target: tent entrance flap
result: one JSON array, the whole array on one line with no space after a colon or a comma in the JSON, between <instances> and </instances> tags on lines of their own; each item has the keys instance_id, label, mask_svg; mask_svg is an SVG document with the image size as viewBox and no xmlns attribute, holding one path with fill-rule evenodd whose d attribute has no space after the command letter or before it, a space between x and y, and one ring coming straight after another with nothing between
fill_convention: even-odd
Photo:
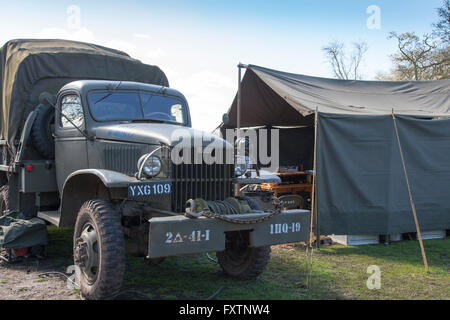
<instances>
[{"instance_id":1,"label":"tent entrance flap","mask_svg":"<svg viewBox=\"0 0 450 320\"><path fill-rule=\"evenodd\" d=\"M318 185L320 234L385 234L409 232L415 232L416 228L411 213L411 209L406 182L391 116L361 116L326 114L321 113L319 117L317 152ZM450 229L450 184L450 120L429 120L406 116L396 116L411 188L415 203L420 226L423 231L446 229Z\"/></svg>"}]
</instances>

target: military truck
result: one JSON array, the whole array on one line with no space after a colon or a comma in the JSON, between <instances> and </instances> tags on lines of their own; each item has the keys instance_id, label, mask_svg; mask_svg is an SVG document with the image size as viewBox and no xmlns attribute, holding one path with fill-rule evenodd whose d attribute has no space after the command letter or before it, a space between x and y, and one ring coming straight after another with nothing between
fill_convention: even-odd
<instances>
[{"instance_id":1,"label":"military truck","mask_svg":"<svg viewBox=\"0 0 450 320\"><path fill-rule=\"evenodd\" d=\"M2 72L2 88L1 137L2 159L0 175L2 190L0 200L2 214L19 211L29 218L37 217L59 227L74 227L73 252L74 264L79 270L79 283L82 294L89 299L106 299L120 291L125 271L125 253L140 255L151 265L161 262L164 257L192 253L215 252L225 274L242 279L254 278L262 273L269 259L271 245L307 240L309 212L302 210L281 211L275 198L273 208L265 211L252 198L235 196L235 182L245 174L245 168L232 162L214 163L174 163L172 154L181 141L193 141L202 136L202 143L190 149L182 148L180 154L191 151L190 160L197 153L205 152L206 142L214 142L226 149L235 147L220 138L191 128L191 121L188 103L180 91L170 88L164 73L157 67L143 64L122 52L90 44L61 40L14 40L7 43L0 52Z\"/></svg>"}]
</instances>

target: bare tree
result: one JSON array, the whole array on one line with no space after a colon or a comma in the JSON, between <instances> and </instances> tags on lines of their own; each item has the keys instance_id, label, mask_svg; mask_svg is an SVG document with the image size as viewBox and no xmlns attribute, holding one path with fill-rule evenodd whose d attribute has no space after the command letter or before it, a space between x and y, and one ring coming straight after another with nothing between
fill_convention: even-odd
<instances>
[{"instance_id":1,"label":"bare tree","mask_svg":"<svg viewBox=\"0 0 450 320\"><path fill-rule=\"evenodd\" d=\"M439 21L438 22L433 24L434 28L433 33L435 36L440 38L444 45L450 45L450 0L445 0L442 6L443 7L437 8L437 12L439 17Z\"/></svg>"},{"instance_id":2,"label":"bare tree","mask_svg":"<svg viewBox=\"0 0 450 320\"><path fill-rule=\"evenodd\" d=\"M436 9L439 17L439 21L433 25L434 29L432 33L420 37L413 32L408 32L400 34L393 32L389 34L388 39L395 39L397 42L398 51L391 56L394 67L388 74L378 73L377 78L381 80L437 80L450 78L450 0L444 0L442 7Z\"/></svg>"},{"instance_id":3,"label":"bare tree","mask_svg":"<svg viewBox=\"0 0 450 320\"><path fill-rule=\"evenodd\" d=\"M348 55L345 50L345 46L344 43L338 41L334 41L321 48L331 66L335 77L346 80L353 79L355 80L362 79L362 75L360 71L360 67L363 60L364 56L368 49L367 43L360 41L353 43L353 51Z\"/></svg>"},{"instance_id":4,"label":"bare tree","mask_svg":"<svg viewBox=\"0 0 450 320\"><path fill-rule=\"evenodd\" d=\"M449 77L449 46L440 46L434 41L432 36L425 34L422 38L418 36L413 32L409 32L398 34L395 32L390 32L388 39L397 39L398 52L391 56L394 67L388 75L379 74L376 78L384 80L434 80L445 79Z\"/></svg>"}]
</instances>

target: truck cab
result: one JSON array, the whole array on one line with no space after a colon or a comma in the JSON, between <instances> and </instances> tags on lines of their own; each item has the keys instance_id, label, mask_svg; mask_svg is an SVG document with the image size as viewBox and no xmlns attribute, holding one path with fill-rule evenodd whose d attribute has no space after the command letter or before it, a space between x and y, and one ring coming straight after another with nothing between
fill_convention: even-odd
<instances>
[{"instance_id":1,"label":"truck cab","mask_svg":"<svg viewBox=\"0 0 450 320\"><path fill-rule=\"evenodd\" d=\"M108 197L134 197L143 201L152 199L152 206L162 210L183 213L187 199L201 197L207 200L223 200L233 195L234 163L206 164L196 163L173 164L169 156L172 149L182 141L194 147L194 142L199 140L201 149L208 143L219 143L224 148L232 148L227 142L213 135L192 129L188 104L184 96L178 91L167 87L131 82L85 80L73 82L63 87L58 94L56 109L56 117L54 133L56 178L59 192L62 196L61 211L61 226L72 225L77 214L74 210L81 203L108 189ZM83 184L86 196L77 195L76 199L67 193L76 183L78 191ZM159 190L163 192L148 197L149 192ZM138 183L139 187L133 186L127 189L128 185L133 182ZM151 181L152 191L144 181ZM139 168L145 157L146 164ZM160 185L154 185L158 181L162 181Z\"/></svg>"}]
</instances>

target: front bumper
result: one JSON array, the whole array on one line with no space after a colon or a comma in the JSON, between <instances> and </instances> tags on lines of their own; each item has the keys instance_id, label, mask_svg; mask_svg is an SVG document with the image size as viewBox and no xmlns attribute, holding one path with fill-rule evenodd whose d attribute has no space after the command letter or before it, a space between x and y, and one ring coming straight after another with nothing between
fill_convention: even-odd
<instances>
[{"instance_id":1,"label":"front bumper","mask_svg":"<svg viewBox=\"0 0 450 320\"><path fill-rule=\"evenodd\" d=\"M305 241L309 240L310 211L305 210L285 210L265 221L251 224L243 224L233 223L217 219L201 217L192 219L182 216L159 217L150 219L148 258L154 258L186 254L221 251L225 250L225 232L246 230L250 231L250 247L257 247ZM248 214L230 215L229 218L246 220L259 218L269 213L256 212Z\"/></svg>"}]
</instances>

